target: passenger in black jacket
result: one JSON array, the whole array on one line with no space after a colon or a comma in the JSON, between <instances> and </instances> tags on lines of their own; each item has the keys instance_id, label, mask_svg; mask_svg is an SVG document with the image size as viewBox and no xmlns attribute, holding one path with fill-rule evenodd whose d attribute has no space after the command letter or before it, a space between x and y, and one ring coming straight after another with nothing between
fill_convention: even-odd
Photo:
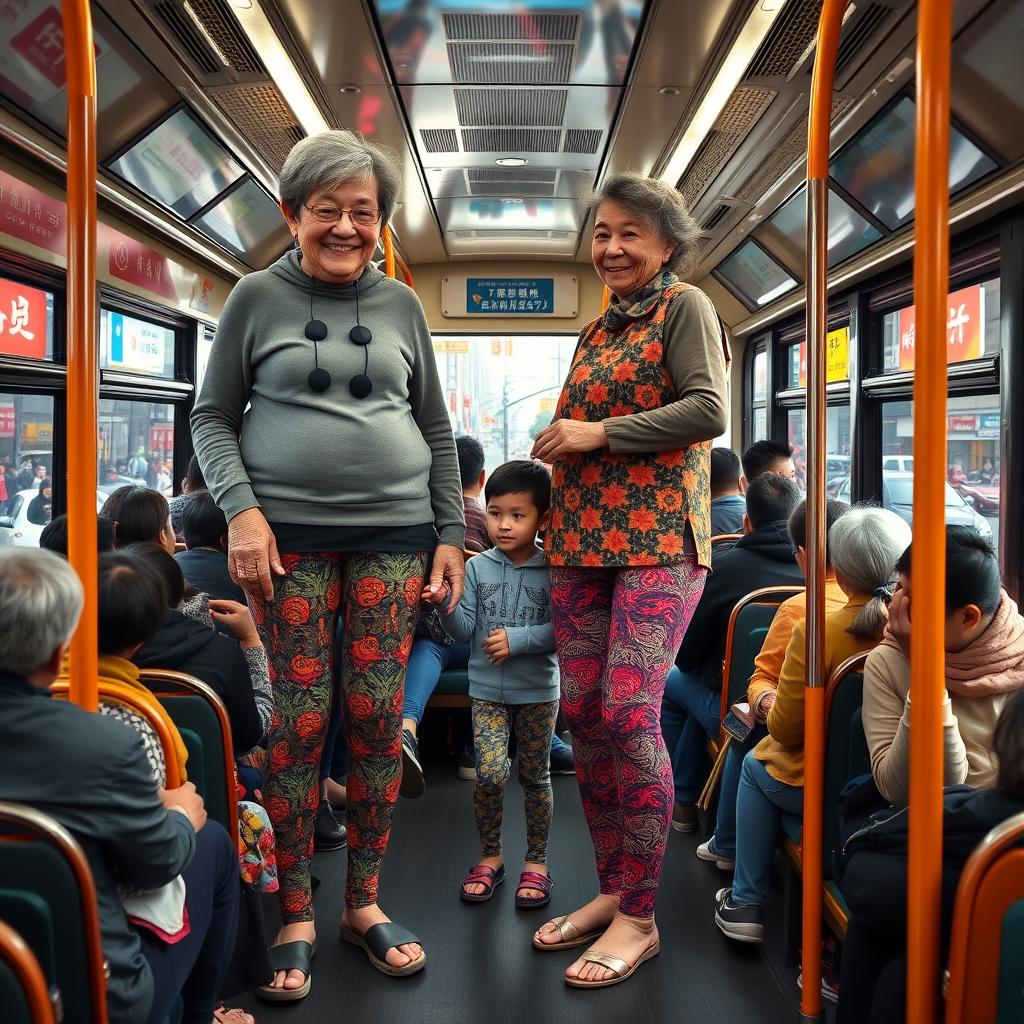
<instances>
[{"instance_id":1,"label":"passenger in black jacket","mask_svg":"<svg viewBox=\"0 0 1024 1024\"><path fill-rule=\"evenodd\" d=\"M0 548L0 735L0 800L19 802L52 817L71 832L86 853L95 883L104 955L109 964L107 999L110 1024L152 1024L164 1020L180 993L184 1001L184 1021L211 1021L236 933L239 897L238 866L234 844L220 824L207 821L204 806L192 782L173 790L158 791L138 733L117 719L89 713L68 702L50 699L48 688L56 678L83 605L82 588L68 563L48 550ZM146 890L164 886L179 875L184 876L189 932L171 945L128 921L118 893L119 884Z\"/></svg>"},{"instance_id":2,"label":"passenger in black jacket","mask_svg":"<svg viewBox=\"0 0 1024 1024\"><path fill-rule=\"evenodd\" d=\"M706 738L719 730L723 659L729 617L737 601L754 590L767 586L803 584L803 577L794 555L787 529L788 519L802 498L796 483L778 474L766 473L750 483L746 491L747 514L744 518L745 536L728 550L714 556L712 573L707 576L704 590L668 678L662 704L661 729L672 761L675 795L672 827L678 831L692 831L696 826L696 801L702 788Z\"/></svg>"},{"instance_id":3,"label":"passenger in black jacket","mask_svg":"<svg viewBox=\"0 0 1024 1024\"><path fill-rule=\"evenodd\" d=\"M248 666L238 641L221 635L208 625L186 616L176 609L185 595L185 580L175 560L156 544L140 543L130 545L122 550L131 557L145 560L160 572L167 592L169 611L164 623L154 636L137 650L131 660L141 668L159 668L181 671L207 683L224 702L230 719L235 753L240 756L260 743L265 731L257 707Z\"/></svg>"},{"instance_id":4,"label":"passenger in black jacket","mask_svg":"<svg viewBox=\"0 0 1024 1024\"><path fill-rule=\"evenodd\" d=\"M836 879L851 912L843 948L836 1024L894 1024L905 1021L906 985L908 812L904 807L889 811L853 835L836 855ZM994 730L993 745L999 765L996 787L976 790L962 785L947 788L944 793L941 964L946 964L956 891L961 872L974 849L991 829L1024 809L1024 691L1018 690L1005 705Z\"/></svg>"},{"instance_id":5,"label":"passenger in black jacket","mask_svg":"<svg viewBox=\"0 0 1024 1024\"><path fill-rule=\"evenodd\" d=\"M215 599L223 599L246 603L245 593L231 578L228 570L226 517L207 490L191 493L181 516L182 530L187 550L175 554L175 558L182 570L189 585Z\"/></svg>"}]
</instances>

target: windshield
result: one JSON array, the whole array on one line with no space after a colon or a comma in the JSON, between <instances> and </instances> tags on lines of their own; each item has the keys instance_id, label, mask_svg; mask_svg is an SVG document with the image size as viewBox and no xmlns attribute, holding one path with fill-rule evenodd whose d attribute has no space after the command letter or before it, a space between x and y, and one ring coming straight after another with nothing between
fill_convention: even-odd
<instances>
[{"instance_id":1,"label":"windshield","mask_svg":"<svg viewBox=\"0 0 1024 1024\"><path fill-rule=\"evenodd\" d=\"M913 501L913 478L906 478L890 479L886 481L889 493L889 499L892 504L911 506ZM966 504L948 483L945 483L945 506L958 508Z\"/></svg>"}]
</instances>

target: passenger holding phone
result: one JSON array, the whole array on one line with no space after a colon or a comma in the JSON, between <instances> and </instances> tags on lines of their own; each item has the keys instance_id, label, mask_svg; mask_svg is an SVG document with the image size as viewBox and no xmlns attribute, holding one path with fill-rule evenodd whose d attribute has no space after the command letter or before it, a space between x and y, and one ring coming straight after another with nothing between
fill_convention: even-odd
<instances>
[{"instance_id":1,"label":"passenger holding phone","mask_svg":"<svg viewBox=\"0 0 1024 1024\"><path fill-rule=\"evenodd\" d=\"M773 854L781 813L803 814L805 629L801 622L794 629L780 675L778 692L767 713L768 734L743 760L736 807L736 857L733 885L717 892L715 921L726 936L741 942L763 941L762 906L767 897ZM869 507L852 509L835 524L829 535L829 546L837 583L848 599L844 606L825 617L824 651L826 677L846 659L876 646L888 620L888 607L894 585L896 562L910 541L910 527L889 510Z\"/></svg>"}]
</instances>

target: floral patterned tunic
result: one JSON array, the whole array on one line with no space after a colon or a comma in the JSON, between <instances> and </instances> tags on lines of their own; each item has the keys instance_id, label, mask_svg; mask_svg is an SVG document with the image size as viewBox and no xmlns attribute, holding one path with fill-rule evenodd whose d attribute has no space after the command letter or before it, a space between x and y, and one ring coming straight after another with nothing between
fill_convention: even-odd
<instances>
[{"instance_id":1,"label":"floral patterned tunic","mask_svg":"<svg viewBox=\"0 0 1024 1024\"><path fill-rule=\"evenodd\" d=\"M551 526L545 541L546 559L551 566L628 567L676 564L685 561L684 538L687 525L693 534L698 564L710 568L710 440L668 451L615 453L606 449L563 456L553 466ZM666 313L674 299L690 287L668 274L637 295L637 301L623 312L612 307L583 330L554 417L593 422L650 410L675 402L679 397L665 364L662 334Z\"/></svg>"}]
</instances>

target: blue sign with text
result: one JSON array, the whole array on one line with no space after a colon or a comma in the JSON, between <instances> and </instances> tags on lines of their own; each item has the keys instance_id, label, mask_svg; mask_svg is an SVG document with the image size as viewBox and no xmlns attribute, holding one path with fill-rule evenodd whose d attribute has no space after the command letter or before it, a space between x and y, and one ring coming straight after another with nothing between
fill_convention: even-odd
<instances>
[{"instance_id":1,"label":"blue sign with text","mask_svg":"<svg viewBox=\"0 0 1024 1024\"><path fill-rule=\"evenodd\" d=\"M538 278L534 279L520 278L467 278L466 313L476 313L506 315L554 314L554 278Z\"/></svg>"}]
</instances>

